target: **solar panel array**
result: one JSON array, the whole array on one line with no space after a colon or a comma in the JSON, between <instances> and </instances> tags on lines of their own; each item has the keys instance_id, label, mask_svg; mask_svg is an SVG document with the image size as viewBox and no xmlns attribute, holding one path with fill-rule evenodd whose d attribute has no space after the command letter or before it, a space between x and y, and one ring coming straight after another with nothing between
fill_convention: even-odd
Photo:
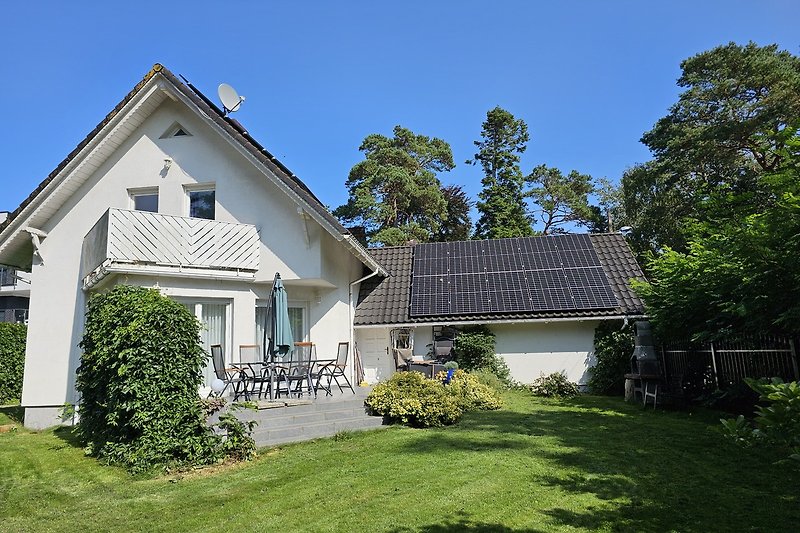
<instances>
[{"instance_id":1,"label":"solar panel array","mask_svg":"<svg viewBox=\"0 0 800 533\"><path fill-rule=\"evenodd\" d=\"M617 302L588 235L569 235L419 244L414 249L410 311L411 316L512 313L612 308L617 306Z\"/></svg>"}]
</instances>

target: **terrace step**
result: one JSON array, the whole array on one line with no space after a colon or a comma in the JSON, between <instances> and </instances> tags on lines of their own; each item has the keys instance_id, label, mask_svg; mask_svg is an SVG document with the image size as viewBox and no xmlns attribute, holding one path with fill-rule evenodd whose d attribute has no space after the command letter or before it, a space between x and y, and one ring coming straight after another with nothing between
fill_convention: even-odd
<instances>
[{"instance_id":1,"label":"terrace step","mask_svg":"<svg viewBox=\"0 0 800 533\"><path fill-rule=\"evenodd\" d=\"M264 447L333 436L342 431L355 431L380 427L384 424L382 417L371 416L367 414L364 404L364 400L369 391L359 388L355 395L348 391L343 394L336 393L332 396L320 396L313 400L283 400L254 402L259 405L259 409L245 409L236 411L236 417L244 421L256 421L258 425L254 428L253 437L258 447ZM218 420L217 414L209 419L212 424Z\"/></svg>"}]
</instances>

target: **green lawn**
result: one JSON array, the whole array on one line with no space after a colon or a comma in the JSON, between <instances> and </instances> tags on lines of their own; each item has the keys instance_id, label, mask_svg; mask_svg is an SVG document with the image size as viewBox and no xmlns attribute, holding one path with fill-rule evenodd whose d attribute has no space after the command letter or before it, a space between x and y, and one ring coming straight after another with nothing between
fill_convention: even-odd
<instances>
[{"instance_id":1,"label":"green lawn","mask_svg":"<svg viewBox=\"0 0 800 533\"><path fill-rule=\"evenodd\" d=\"M797 531L800 518L797 468L773 463L781 457L766 451L741 450L721 439L715 413L655 412L611 398L587 397L562 401L537 399L511 392L505 410L470 414L456 427L421 431L399 427L262 451L255 462L180 475L138 480L117 469L100 466L74 445L68 429L33 434L22 430L0 435L0 530L5 531L302 531L685 531ZM0 419L19 417L18 411L5 409Z\"/></svg>"}]
</instances>

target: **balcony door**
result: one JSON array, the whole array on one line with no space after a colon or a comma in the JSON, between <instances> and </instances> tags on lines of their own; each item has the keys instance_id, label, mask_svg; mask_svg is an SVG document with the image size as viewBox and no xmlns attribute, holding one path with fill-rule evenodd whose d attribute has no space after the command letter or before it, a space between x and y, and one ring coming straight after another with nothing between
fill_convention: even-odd
<instances>
[{"instance_id":1,"label":"balcony door","mask_svg":"<svg viewBox=\"0 0 800 533\"><path fill-rule=\"evenodd\" d=\"M210 346L217 344L222 345L226 361L231 361L229 334L230 329L228 325L230 321L230 304L226 302L212 301L194 301L182 300L181 303L186 306L189 311L193 313L201 323L201 342L206 352L210 353ZM203 371L202 387L210 387L211 381L215 378L212 359L210 357Z\"/></svg>"}]
</instances>

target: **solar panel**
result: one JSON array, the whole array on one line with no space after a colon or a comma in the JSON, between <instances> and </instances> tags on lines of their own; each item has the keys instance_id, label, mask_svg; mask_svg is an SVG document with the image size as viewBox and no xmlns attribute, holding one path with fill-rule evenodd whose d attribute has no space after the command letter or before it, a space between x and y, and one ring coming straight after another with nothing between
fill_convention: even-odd
<instances>
[{"instance_id":1,"label":"solar panel","mask_svg":"<svg viewBox=\"0 0 800 533\"><path fill-rule=\"evenodd\" d=\"M589 236L584 234L567 234L552 236L421 244L414 247L410 316L421 316L506 313L553 311L604 308L614 308L617 303Z\"/></svg>"}]
</instances>

